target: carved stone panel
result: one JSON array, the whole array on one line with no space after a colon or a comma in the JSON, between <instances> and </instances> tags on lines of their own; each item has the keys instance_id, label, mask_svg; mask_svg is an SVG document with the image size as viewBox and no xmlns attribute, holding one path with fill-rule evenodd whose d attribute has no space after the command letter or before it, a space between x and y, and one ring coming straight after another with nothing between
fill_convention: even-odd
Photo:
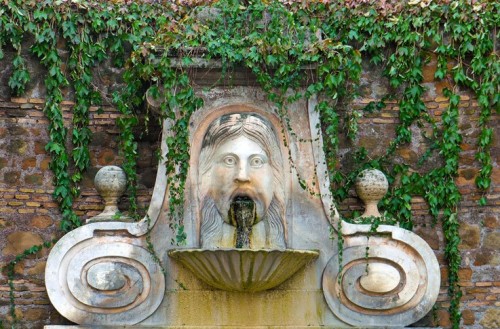
<instances>
[{"instance_id":1,"label":"carved stone panel","mask_svg":"<svg viewBox=\"0 0 500 329\"><path fill-rule=\"evenodd\" d=\"M264 248L285 248L284 192L283 179L283 162L276 134L268 121L254 113L234 113L221 116L211 123L204 137L199 162L199 168L201 211L201 224L200 239L202 248L243 248L259 249Z\"/></svg>"}]
</instances>

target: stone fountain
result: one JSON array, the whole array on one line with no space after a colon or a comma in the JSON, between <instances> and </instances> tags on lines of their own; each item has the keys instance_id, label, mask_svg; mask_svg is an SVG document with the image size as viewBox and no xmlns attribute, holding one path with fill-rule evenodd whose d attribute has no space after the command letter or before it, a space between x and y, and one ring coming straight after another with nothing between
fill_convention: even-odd
<instances>
[{"instance_id":1,"label":"stone fountain","mask_svg":"<svg viewBox=\"0 0 500 329\"><path fill-rule=\"evenodd\" d=\"M53 248L47 262L46 279L47 290L52 303L63 316L82 326L124 326L175 328L269 328L330 328L384 326L404 327L415 322L431 310L439 291L439 267L431 248L417 235L398 227L381 225L372 233L370 225L341 222L329 192L318 115L314 110L316 103L314 98L300 100L290 105L289 129L284 129L272 103L268 102L260 89L247 86L230 88L214 87L210 92L198 91L205 105L192 116L189 126L190 140L190 170L186 185L183 221L187 238L184 246L174 244L176 233L171 226L165 168L160 162L153 194L146 218L138 222L123 221L117 216L108 216L113 205L107 204L106 213L64 236ZM388 189L383 174L371 171L363 173L357 185L357 192L367 205L367 216L379 216L376 204ZM163 125L162 153L167 154L167 137L172 137L171 122L167 119ZM336 238L339 233L344 237L343 261L340 265ZM158 259L149 252L147 240L152 241ZM302 181L308 182L309 190L302 187Z\"/></svg>"},{"instance_id":2,"label":"stone fountain","mask_svg":"<svg viewBox=\"0 0 500 329\"><path fill-rule=\"evenodd\" d=\"M318 251L286 249L286 223L284 211L285 193L283 187L283 162L279 146L279 140L271 124L259 115L251 113L230 113L221 116L210 124L202 142L198 177L203 177L200 181L199 200L203 200L201 205L199 218L201 223L200 234L201 249L190 249L170 250L169 255L178 260L201 280L212 286L223 290L256 292L273 288L282 283L304 266L319 255Z\"/></svg>"}]
</instances>

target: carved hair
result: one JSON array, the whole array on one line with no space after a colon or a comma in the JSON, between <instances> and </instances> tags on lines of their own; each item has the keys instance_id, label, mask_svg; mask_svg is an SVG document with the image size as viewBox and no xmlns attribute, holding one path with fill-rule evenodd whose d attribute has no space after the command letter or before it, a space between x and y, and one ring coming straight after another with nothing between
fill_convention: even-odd
<instances>
[{"instance_id":1,"label":"carved hair","mask_svg":"<svg viewBox=\"0 0 500 329\"><path fill-rule=\"evenodd\" d=\"M228 140L242 136L246 137L258 144L266 151L273 174L273 184L274 188L272 201L263 219L266 223L266 240L268 245L285 248L284 208L285 199L283 171L283 161L278 138L270 122L256 114L250 113L225 114L212 122L208 128L203 140L199 161L199 171L198 176L200 180L211 168L214 156L218 147ZM202 246L210 240L214 242L222 238L222 226L224 221L216 208L214 201L207 195L199 195L202 202L201 217L201 242ZM201 180L201 193L206 193L207 189Z\"/></svg>"}]
</instances>

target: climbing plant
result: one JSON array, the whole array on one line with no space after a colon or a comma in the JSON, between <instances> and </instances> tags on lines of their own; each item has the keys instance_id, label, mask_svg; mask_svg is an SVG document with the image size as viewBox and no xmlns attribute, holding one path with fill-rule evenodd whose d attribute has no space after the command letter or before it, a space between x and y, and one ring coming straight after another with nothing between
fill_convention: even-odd
<instances>
[{"instance_id":1,"label":"climbing plant","mask_svg":"<svg viewBox=\"0 0 500 329\"><path fill-rule=\"evenodd\" d=\"M445 253L449 268L450 313L454 329L460 325L458 274L460 262L457 210L461 197L455 182L458 172L461 138L459 123L461 114L459 88L467 88L475 94L479 105L479 135L476 157L481 167L475 183L483 195L479 202L484 206L491 182L492 162L490 152L493 131L490 125L491 114L500 111L499 91L500 63L497 47L500 3L487 1L444 1L412 0L408 2L355 0L334 2L326 1L267 1L263 0L175 1L69 1L57 0L32 1L0 1L0 60L6 52L11 54L9 86L13 95L23 95L30 80L27 64L29 53L33 54L46 69L46 99L44 112L49 121L49 140L46 149L52 158L50 167L54 174L54 199L58 202L62 215L60 226L65 233L79 226L80 220L73 210L73 203L79 194L78 184L90 163L88 146L91 139L89 127L89 108L102 102L103 98L112 100L121 115L117 121L124 170L127 174L131 216L139 218L136 197L137 128L145 121L156 118L144 107L146 90L161 102L159 119L172 121L173 135L165 138L169 153L161 155L166 165L172 229L177 232L174 243L183 243L186 237L182 221L182 209L189 159L188 126L190 116L203 105L188 74L195 58L220 61L222 68L221 81L227 81L234 67L245 67L253 74L292 137L299 141L288 121L287 106L301 98L317 97L326 158L332 193L338 204L346 199L357 174L365 168L377 168L384 171L393 187L381 203L383 210L405 228L412 229L412 196L423 196L435 223L441 221L446 241ZM338 169L339 134L344 133L352 140L356 139L359 119L366 114L383 109L388 101L396 102L399 108L396 135L385 154L374 159L365 148L357 148L353 142L355 165L348 174ZM361 109L352 109L350 105L358 95L363 60L381 69L391 88L387 95ZM430 114L424 101L426 89L423 80L423 68L433 55L438 64L434 79L447 81L450 88L443 90L450 103L439 121ZM396 160L396 150L412 141L414 126L431 128L426 136L429 146L417 165ZM120 68L124 86L109 95L92 83L94 73L102 63ZM64 121L62 89L74 88L74 102L71 125ZM16 322L12 290L13 266L27 255L39 251L38 247L18 256L6 266L11 289L12 319ZM431 158L438 159L440 166L429 170L415 167L428 163ZM308 183L299 177L300 184L308 189Z\"/></svg>"}]
</instances>

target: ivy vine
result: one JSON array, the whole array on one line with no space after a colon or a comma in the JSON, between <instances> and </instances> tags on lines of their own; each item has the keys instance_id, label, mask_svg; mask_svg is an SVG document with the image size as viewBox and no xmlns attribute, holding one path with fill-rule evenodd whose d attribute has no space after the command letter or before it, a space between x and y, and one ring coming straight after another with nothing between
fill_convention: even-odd
<instances>
[{"instance_id":1,"label":"ivy vine","mask_svg":"<svg viewBox=\"0 0 500 329\"><path fill-rule=\"evenodd\" d=\"M229 80L234 67L245 67L251 72L275 108L290 136L297 138L290 126L287 111L288 105L302 98L317 97L326 158L332 193L338 204L346 199L358 173L365 168L376 168L384 171L393 187L381 203L382 208L404 228L412 229L412 196L423 196L435 223L441 221L446 241L445 254L449 267L450 313L454 329L460 325L458 274L460 262L457 210L461 197L455 182L458 172L461 138L459 124L460 113L458 87L467 88L475 94L479 105L479 135L476 156L481 168L475 182L482 195L480 205L488 204L486 196L491 184L492 161L490 153L493 131L490 125L491 114L500 112L500 63L497 47L500 3L485 1L437 1L413 0L406 3L351 1L266 1L262 0L178 1L65 1L61 0L29 1L14 0L0 2L0 61L6 48L12 55L12 72L8 83L13 95L23 95L30 80L25 48L35 55L46 69L46 99L44 112L49 121L49 140L46 149L52 158L50 168L54 174L54 199L58 202L62 216L60 224L63 233L82 225L73 208L73 201L80 195L78 185L90 162L88 146L91 139L89 124L89 106L101 104L103 98L111 100L122 115L117 120L124 169L127 175L131 217L139 218L136 198L137 184L136 164L138 147L135 131L151 115L143 110L146 90L161 100L159 120L171 120L174 137L167 137L168 154L161 155L166 165L172 229L177 233L174 243L182 244L186 238L182 221L184 190L189 161L188 125L190 117L202 104L190 80L189 69L194 57L219 60L223 67L223 79ZM339 170L338 157L339 134L343 130L352 141L356 139L359 119L366 114L383 109L388 101L397 101L399 119L395 138L384 155L372 159L365 148L356 149L356 166L346 175ZM358 111L349 106L358 94L363 58L380 67L393 90L379 101L373 102ZM449 82L450 88L443 91L450 103L439 121L429 113L424 100L423 68L433 55L438 63L434 78ZM414 126L431 127L431 133L424 136L431 145L417 165L427 163L430 157L439 158L443 166L426 171L412 164L395 161L396 150L412 141L412 130ZM124 87L107 96L93 84L93 74L100 63L109 63L123 70ZM71 124L63 119L63 89L74 88L74 103ZM11 315L16 323L12 290L13 266L26 256L19 255L6 266L11 288ZM62 58L61 47L69 51L67 57ZM299 177L300 184L307 188L307 183ZM343 245L338 237L340 253ZM28 253L38 252L38 247Z\"/></svg>"}]
</instances>

